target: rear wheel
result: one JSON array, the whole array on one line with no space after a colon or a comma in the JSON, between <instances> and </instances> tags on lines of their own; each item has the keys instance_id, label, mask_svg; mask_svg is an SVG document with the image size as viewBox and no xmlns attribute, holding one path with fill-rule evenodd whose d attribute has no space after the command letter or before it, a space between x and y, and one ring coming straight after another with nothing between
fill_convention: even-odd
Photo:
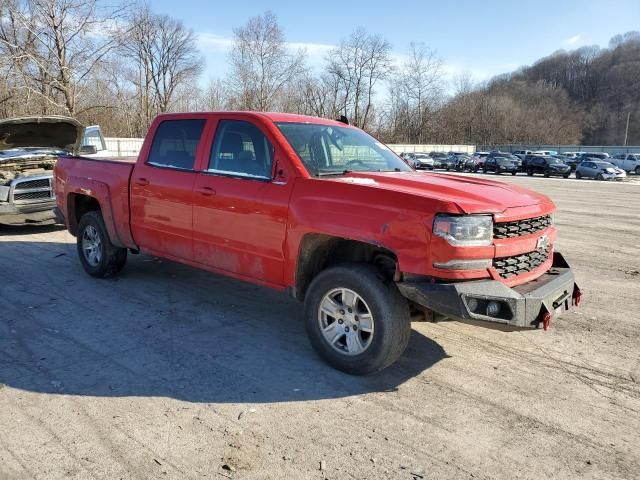
<instances>
[{"instance_id":1,"label":"rear wheel","mask_svg":"<svg viewBox=\"0 0 640 480\"><path fill-rule=\"evenodd\" d=\"M550 177L550 173L548 172L544 172L544 176L545 178L549 178Z\"/></svg>"},{"instance_id":2,"label":"rear wheel","mask_svg":"<svg viewBox=\"0 0 640 480\"><path fill-rule=\"evenodd\" d=\"M81 263L87 273L92 276L99 278L104 278L117 274L125 266L127 258L127 249L115 247L110 240L100 211L92 211L83 215L79 222L77 236L77 248Z\"/></svg>"},{"instance_id":3,"label":"rear wheel","mask_svg":"<svg viewBox=\"0 0 640 480\"><path fill-rule=\"evenodd\" d=\"M635 170L635 174L638 175L640 175L640 166L637 166Z\"/></svg>"},{"instance_id":4,"label":"rear wheel","mask_svg":"<svg viewBox=\"0 0 640 480\"><path fill-rule=\"evenodd\" d=\"M371 265L359 264L352 264L328 268L322 272L312 281L305 299L305 324L307 333L314 348L322 358L334 367L347 373L358 375L368 374L384 369L399 358L408 344L411 329L408 303L399 292L394 282L385 279L381 272Z\"/></svg>"},{"instance_id":5,"label":"rear wheel","mask_svg":"<svg viewBox=\"0 0 640 480\"><path fill-rule=\"evenodd\" d=\"M514 171L513 173L512 171L512 176L514 176L518 173Z\"/></svg>"},{"instance_id":6,"label":"rear wheel","mask_svg":"<svg viewBox=\"0 0 640 480\"><path fill-rule=\"evenodd\" d=\"M596 178L596 179L600 181L604 181L604 179L603 175L599 173Z\"/></svg>"},{"instance_id":7,"label":"rear wheel","mask_svg":"<svg viewBox=\"0 0 640 480\"><path fill-rule=\"evenodd\" d=\"M575 173L576 179L580 179L582 178L582 174L578 171L576 171L576 175Z\"/></svg>"},{"instance_id":8,"label":"rear wheel","mask_svg":"<svg viewBox=\"0 0 640 480\"><path fill-rule=\"evenodd\" d=\"M529 169L527 172L528 177L529 176L533 176L534 172L533 174L533 170Z\"/></svg>"},{"instance_id":9,"label":"rear wheel","mask_svg":"<svg viewBox=\"0 0 640 480\"><path fill-rule=\"evenodd\" d=\"M568 179L570 175L571 174L565 174L564 173L563 178Z\"/></svg>"}]
</instances>

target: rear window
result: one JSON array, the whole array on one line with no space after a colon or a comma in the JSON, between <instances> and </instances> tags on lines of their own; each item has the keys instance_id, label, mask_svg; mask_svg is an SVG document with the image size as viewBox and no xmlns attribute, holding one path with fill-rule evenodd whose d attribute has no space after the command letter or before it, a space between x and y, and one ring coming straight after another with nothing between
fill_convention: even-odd
<instances>
[{"instance_id":1,"label":"rear window","mask_svg":"<svg viewBox=\"0 0 640 480\"><path fill-rule=\"evenodd\" d=\"M205 119L187 119L183 120L166 120L161 123L156 130L147 163L151 165L172 168L191 170L194 168L196 153L205 123Z\"/></svg>"}]
</instances>

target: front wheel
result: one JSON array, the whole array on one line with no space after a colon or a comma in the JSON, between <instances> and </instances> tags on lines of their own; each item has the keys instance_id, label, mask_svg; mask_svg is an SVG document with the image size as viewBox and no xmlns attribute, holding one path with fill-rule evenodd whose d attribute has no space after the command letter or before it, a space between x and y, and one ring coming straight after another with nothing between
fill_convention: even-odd
<instances>
[{"instance_id":1,"label":"front wheel","mask_svg":"<svg viewBox=\"0 0 640 480\"><path fill-rule=\"evenodd\" d=\"M517 173L518 172L512 172L512 176L515 176Z\"/></svg>"},{"instance_id":2,"label":"front wheel","mask_svg":"<svg viewBox=\"0 0 640 480\"><path fill-rule=\"evenodd\" d=\"M604 181L604 176L602 174L598 174L596 178L596 179L600 181Z\"/></svg>"},{"instance_id":3,"label":"front wheel","mask_svg":"<svg viewBox=\"0 0 640 480\"><path fill-rule=\"evenodd\" d=\"M327 268L312 281L305 298L305 327L313 347L323 359L337 369L353 375L363 375L382 370L397 360L404 351L408 343L411 329L408 302L402 296L393 281L385 279L381 272L371 265L359 264L350 264Z\"/></svg>"},{"instance_id":4,"label":"front wheel","mask_svg":"<svg viewBox=\"0 0 640 480\"><path fill-rule=\"evenodd\" d=\"M534 174L532 170L528 170L527 173L528 176L533 176L533 174Z\"/></svg>"},{"instance_id":5,"label":"front wheel","mask_svg":"<svg viewBox=\"0 0 640 480\"><path fill-rule=\"evenodd\" d=\"M576 179L580 179L582 178L582 174L581 173L577 171L575 175L576 177Z\"/></svg>"},{"instance_id":6,"label":"front wheel","mask_svg":"<svg viewBox=\"0 0 640 480\"><path fill-rule=\"evenodd\" d=\"M99 278L105 278L116 274L125 266L127 258L127 249L115 247L110 240L100 211L90 211L82 216L78 225L77 240L77 248L81 263L87 273L92 276Z\"/></svg>"},{"instance_id":7,"label":"front wheel","mask_svg":"<svg viewBox=\"0 0 640 480\"><path fill-rule=\"evenodd\" d=\"M636 175L640 175L640 166L638 166L637 168L636 166L635 173Z\"/></svg>"}]
</instances>

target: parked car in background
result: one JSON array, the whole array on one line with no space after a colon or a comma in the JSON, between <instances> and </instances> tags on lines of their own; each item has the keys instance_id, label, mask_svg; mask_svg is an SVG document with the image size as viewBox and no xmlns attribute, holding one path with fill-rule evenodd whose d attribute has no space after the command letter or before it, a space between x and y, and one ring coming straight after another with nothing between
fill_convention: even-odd
<instances>
[{"instance_id":1,"label":"parked car in background","mask_svg":"<svg viewBox=\"0 0 640 480\"><path fill-rule=\"evenodd\" d=\"M433 159L434 163L434 168L445 168L445 160L447 159L448 155L447 153L441 152L437 152L433 151L429 153L429 156Z\"/></svg>"},{"instance_id":2,"label":"parked car in background","mask_svg":"<svg viewBox=\"0 0 640 480\"><path fill-rule=\"evenodd\" d=\"M429 155L425 153L411 153L408 160L410 164L414 168L418 170L434 170L434 159Z\"/></svg>"},{"instance_id":3,"label":"parked car in background","mask_svg":"<svg viewBox=\"0 0 640 480\"><path fill-rule=\"evenodd\" d=\"M534 153L532 154L546 156L557 155L558 153L557 151L551 150L540 150L538 151L531 152Z\"/></svg>"},{"instance_id":4,"label":"parked car in background","mask_svg":"<svg viewBox=\"0 0 640 480\"><path fill-rule=\"evenodd\" d=\"M561 176L565 178L569 177L572 169L566 164L557 158L550 156L535 156L527 163L527 173L530 177L535 174L542 174L546 177L555 176Z\"/></svg>"},{"instance_id":5,"label":"parked car in background","mask_svg":"<svg viewBox=\"0 0 640 480\"><path fill-rule=\"evenodd\" d=\"M522 160L524 160L525 156L528 155L532 154L532 151L528 150L516 150L518 151L514 151L513 154Z\"/></svg>"},{"instance_id":6,"label":"parked car in background","mask_svg":"<svg viewBox=\"0 0 640 480\"><path fill-rule=\"evenodd\" d=\"M574 159L578 158L583 154L588 152L576 151L570 151L568 152L562 152L562 156L563 155L569 159Z\"/></svg>"},{"instance_id":7,"label":"parked car in background","mask_svg":"<svg viewBox=\"0 0 640 480\"><path fill-rule=\"evenodd\" d=\"M444 169L448 171L456 169L458 164L458 157L454 154L449 154L444 158L439 159L438 166L435 167Z\"/></svg>"},{"instance_id":8,"label":"parked car in background","mask_svg":"<svg viewBox=\"0 0 640 480\"><path fill-rule=\"evenodd\" d=\"M483 167L485 159L489 154L489 152L475 152L473 156L471 158L472 163L473 161L473 165L470 170L477 172Z\"/></svg>"},{"instance_id":9,"label":"parked car in background","mask_svg":"<svg viewBox=\"0 0 640 480\"><path fill-rule=\"evenodd\" d=\"M471 157L470 155L465 153L459 152L452 152L448 157L452 165L450 168L454 169L459 171L467 162Z\"/></svg>"},{"instance_id":10,"label":"parked car in background","mask_svg":"<svg viewBox=\"0 0 640 480\"><path fill-rule=\"evenodd\" d=\"M519 166L516 161L508 157L494 156L492 157L488 157L484 163L483 168L484 173L493 172L497 174L504 173L510 173L515 176L519 170Z\"/></svg>"},{"instance_id":11,"label":"parked car in background","mask_svg":"<svg viewBox=\"0 0 640 480\"><path fill-rule=\"evenodd\" d=\"M603 152L584 152L579 158L578 164L579 163L583 162L581 161L590 160L594 160L609 161L610 157L609 153Z\"/></svg>"},{"instance_id":12,"label":"parked car in background","mask_svg":"<svg viewBox=\"0 0 640 480\"><path fill-rule=\"evenodd\" d=\"M623 153L621 154L617 154L612 157L608 161L626 172L633 172L637 175L640 175L640 154Z\"/></svg>"},{"instance_id":13,"label":"parked car in background","mask_svg":"<svg viewBox=\"0 0 640 480\"><path fill-rule=\"evenodd\" d=\"M473 159L473 156L469 155L470 156L462 156L458 157L458 163L456 169L456 170L460 172L469 171L473 171L475 167L475 163Z\"/></svg>"},{"instance_id":14,"label":"parked car in background","mask_svg":"<svg viewBox=\"0 0 640 480\"><path fill-rule=\"evenodd\" d=\"M493 151L487 156L487 160L494 158L499 158L508 159L514 162L518 168L518 171L520 171L522 166L522 159L513 154L507 152Z\"/></svg>"},{"instance_id":15,"label":"parked car in background","mask_svg":"<svg viewBox=\"0 0 640 480\"><path fill-rule=\"evenodd\" d=\"M626 176L625 171L608 162L593 160L586 160L579 164L576 170L576 179L587 178L593 178L599 180L623 180Z\"/></svg>"}]
</instances>

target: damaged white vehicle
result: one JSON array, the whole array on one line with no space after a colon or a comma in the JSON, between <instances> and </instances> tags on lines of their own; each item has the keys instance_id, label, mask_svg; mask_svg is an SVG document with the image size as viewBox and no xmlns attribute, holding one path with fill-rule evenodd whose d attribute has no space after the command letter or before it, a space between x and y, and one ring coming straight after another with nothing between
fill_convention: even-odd
<instances>
[{"instance_id":1,"label":"damaged white vehicle","mask_svg":"<svg viewBox=\"0 0 640 480\"><path fill-rule=\"evenodd\" d=\"M74 119L60 116L48 116L46 117L24 117L12 119L0 120L0 224L18 224L47 222L55 219L54 208L56 203L53 185L53 168L59 156L69 154L96 154L95 146L81 146L84 132L84 127Z\"/></svg>"}]
</instances>

